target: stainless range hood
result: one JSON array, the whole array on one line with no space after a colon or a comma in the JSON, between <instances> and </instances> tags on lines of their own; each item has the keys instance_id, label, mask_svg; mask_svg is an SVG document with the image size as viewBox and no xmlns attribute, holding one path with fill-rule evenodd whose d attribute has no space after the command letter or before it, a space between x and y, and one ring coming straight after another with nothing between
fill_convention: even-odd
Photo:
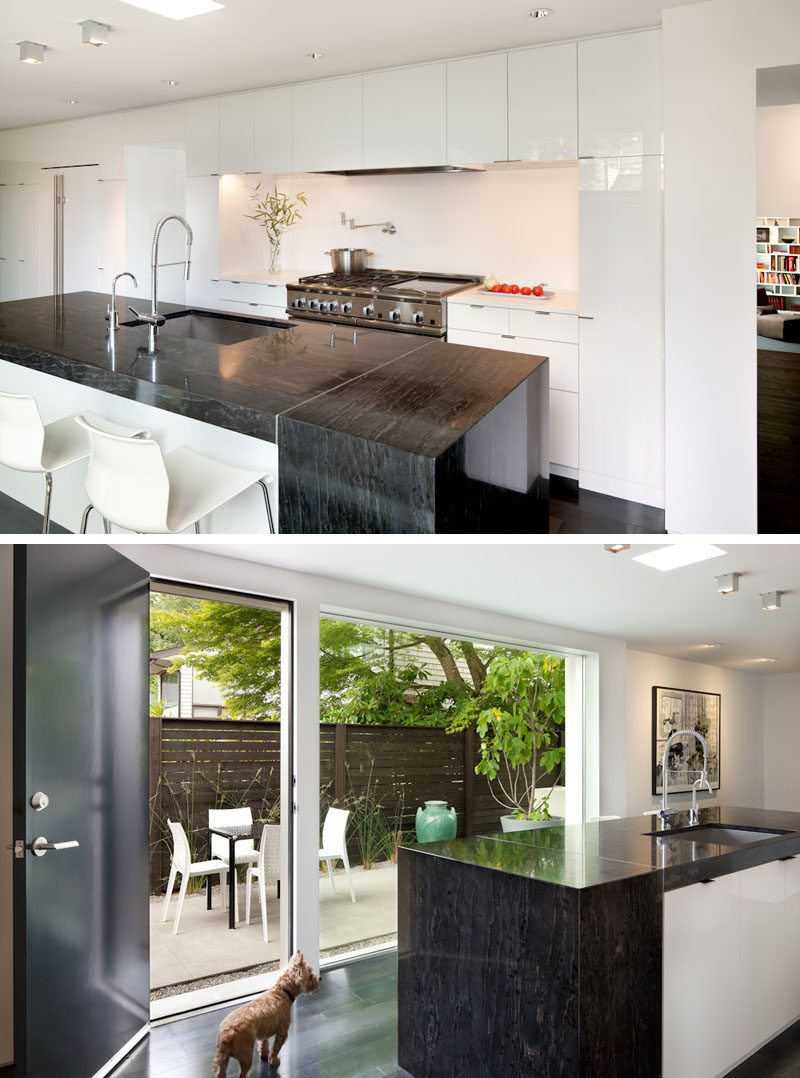
<instances>
[{"instance_id":1,"label":"stainless range hood","mask_svg":"<svg viewBox=\"0 0 800 1078\"><path fill-rule=\"evenodd\" d=\"M317 170L317 174L352 176L363 175L391 175L414 174L452 173L463 172L485 172L485 166L481 165L433 165L429 166L392 167L388 168L369 168L338 170Z\"/></svg>"}]
</instances>

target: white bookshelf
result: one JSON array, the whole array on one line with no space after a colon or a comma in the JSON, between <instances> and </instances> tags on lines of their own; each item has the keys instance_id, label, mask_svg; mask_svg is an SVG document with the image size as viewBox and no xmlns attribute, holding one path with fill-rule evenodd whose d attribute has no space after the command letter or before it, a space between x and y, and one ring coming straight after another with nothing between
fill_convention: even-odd
<instances>
[{"instance_id":1,"label":"white bookshelf","mask_svg":"<svg viewBox=\"0 0 800 1078\"><path fill-rule=\"evenodd\" d=\"M782 300L780 306L793 309L800 305L800 218L786 217L756 218L757 236L756 251L757 273L757 283L766 288L767 293Z\"/></svg>"}]
</instances>

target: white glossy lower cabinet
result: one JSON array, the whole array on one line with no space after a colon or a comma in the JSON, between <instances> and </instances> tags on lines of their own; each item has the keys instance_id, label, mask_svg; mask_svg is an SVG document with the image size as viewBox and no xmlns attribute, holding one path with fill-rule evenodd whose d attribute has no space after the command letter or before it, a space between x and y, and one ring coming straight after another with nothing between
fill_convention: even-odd
<instances>
[{"instance_id":1,"label":"white glossy lower cabinet","mask_svg":"<svg viewBox=\"0 0 800 1078\"><path fill-rule=\"evenodd\" d=\"M724 1073L800 1016L799 976L800 956L800 860L785 861L777 861L666 893L664 899L663 996L663 1078L713 1078Z\"/></svg>"},{"instance_id":2,"label":"white glossy lower cabinet","mask_svg":"<svg viewBox=\"0 0 800 1078\"><path fill-rule=\"evenodd\" d=\"M221 308L225 311L240 313L245 316L271 318L282 320L287 320L285 306L270 305L256 302L246 302L227 300L221 303Z\"/></svg>"}]
</instances>

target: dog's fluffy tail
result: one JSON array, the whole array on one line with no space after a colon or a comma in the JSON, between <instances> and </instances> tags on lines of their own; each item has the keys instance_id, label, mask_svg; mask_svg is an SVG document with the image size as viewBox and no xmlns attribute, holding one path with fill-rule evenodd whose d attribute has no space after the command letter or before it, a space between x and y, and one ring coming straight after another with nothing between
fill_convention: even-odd
<instances>
[{"instance_id":1,"label":"dog's fluffy tail","mask_svg":"<svg viewBox=\"0 0 800 1078\"><path fill-rule=\"evenodd\" d=\"M213 1062L213 1073L216 1078L225 1078L227 1071L227 1065L230 1058L227 1041L220 1039Z\"/></svg>"}]
</instances>

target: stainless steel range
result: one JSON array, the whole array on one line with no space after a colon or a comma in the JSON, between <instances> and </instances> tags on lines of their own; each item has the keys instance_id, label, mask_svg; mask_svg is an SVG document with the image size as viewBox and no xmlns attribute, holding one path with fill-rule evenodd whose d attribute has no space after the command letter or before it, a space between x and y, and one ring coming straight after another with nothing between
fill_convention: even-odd
<instances>
[{"instance_id":1,"label":"stainless steel range","mask_svg":"<svg viewBox=\"0 0 800 1078\"><path fill-rule=\"evenodd\" d=\"M481 277L392 271L371 269L355 275L328 273L303 278L287 287L287 313L295 317L441 337L446 335L446 306L443 301L445 297L480 283Z\"/></svg>"}]
</instances>

